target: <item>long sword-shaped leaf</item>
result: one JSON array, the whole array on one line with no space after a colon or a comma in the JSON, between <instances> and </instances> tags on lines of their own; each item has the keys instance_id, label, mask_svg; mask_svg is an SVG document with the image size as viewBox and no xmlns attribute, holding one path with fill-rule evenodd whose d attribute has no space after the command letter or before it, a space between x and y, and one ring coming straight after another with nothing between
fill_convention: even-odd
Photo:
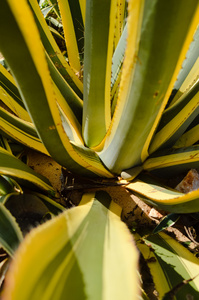
<instances>
[{"instance_id":1,"label":"long sword-shaped leaf","mask_svg":"<svg viewBox=\"0 0 199 300\"><path fill-rule=\"evenodd\" d=\"M117 0L117 4L116 17L115 22L114 39L114 48L116 48L122 34L123 28L125 24L125 15L126 1L124 0Z\"/></svg>"},{"instance_id":2,"label":"long sword-shaped leaf","mask_svg":"<svg viewBox=\"0 0 199 300\"><path fill-rule=\"evenodd\" d=\"M199 113L199 78L198 81L194 84L192 88L189 89L187 93L183 94L179 100L172 106L166 110L162 117L158 130L153 139L149 149L149 153L153 153L158 149L171 147L184 132Z\"/></svg>"},{"instance_id":3,"label":"long sword-shaped leaf","mask_svg":"<svg viewBox=\"0 0 199 300\"><path fill-rule=\"evenodd\" d=\"M9 143L6 137L2 135L0 135L0 147L4 148L5 149L10 153L12 154L12 151Z\"/></svg>"},{"instance_id":4,"label":"long sword-shaped leaf","mask_svg":"<svg viewBox=\"0 0 199 300\"><path fill-rule=\"evenodd\" d=\"M155 284L156 289L159 294L159 299L163 299L163 296L167 293L172 289L174 298L167 298L170 299L174 299L178 300L187 299L189 296L193 299L197 299L199 292L199 261L189 250L184 247L178 242L169 236L163 233L152 235L141 239L137 234L136 238L138 247L145 259L149 268ZM186 279L188 283L185 283Z\"/></svg>"},{"instance_id":5,"label":"long sword-shaped leaf","mask_svg":"<svg viewBox=\"0 0 199 300\"><path fill-rule=\"evenodd\" d=\"M82 114L83 104L82 100L78 97L72 89L66 82L53 63L48 54L46 54L49 70L50 70L51 76L54 82L59 89L61 93L64 98L66 103L65 105L69 105L72 111L79 122L81 125L82 121Z\"/></svg>"},{"instance_id":6,"label":"long sword-shaped leaf","mask_svg":"<svg viewBox=\"0 0 199 300\"><path fill-rule=\"evenodd\" d=\"M197 142L199 141L199 123L192 128L185 132L176 142L173 147L175 148L179 148L188 147L193 145Z\"/></svg>"},{"instance_id":7,"label":"long sword-shaped leaf","mask_svg":"<svg viewBox=\"0 0 199 300\"><path fill-rule=\"evenodd\" d=\"M123 64L123 61L125 52L127 35L127 25L125 25L125 26L120 39L117 45L117 47L114 52L113 58L112 58L111 83L111 88L113 89L114 86L117 81L118 76L121 71L121 68Z\"/></svg>"},{"instance_id":8,"label":"long sword-shaped leaf","mask_svg":"<svg viewBox=\"0 0 199 300\"><path fill-rule=\"evenodd\" d=\"M4 87L0 87L0 95L1 107L5 107L8 111L12 112L13 114L18 116L18 117L22 119L30 122L31 120L29 115L27 111L12 98L3 88Z\"/></svg>"},{"instance_id":9,"label":"long sword-shaped leaf","mask_svg":"<svg viewBox=\"0 0 199 300\"><path fill-rule=\"evenodd\" d=\"M84 299L91 300L110 299L121 300L121 298L130 299L137 299L138 295L137 262L137 252L134 248L131 241L131 237L125 225L121 221L119 217L121 212L120 208L112 202L108 194L104 192L99 192L95 194L85 194L79 206L66 211L57 217L34 230L30 234L21 246L16 255L7 278L7 287L3 296L3 300L16 299L26 300L41 299L45 300L50 299L62 300L69 296L71 300ZM26 276L31 271L31 276ZM38 248L38 240L41 242Z\"/></svg>"},{"instance_id":10,"label":"long sword-shaped leaf","mask_svg":"<svg viewBox=\"0 0 199 300\"><path fill-rule=\"evenodd\" d=\"M2 108L0 106L0 129L3 133L5 135L29 147L48 155L48 152L38 136L33 124L22 120L20 118L16 117Z\"/></svg>"},{"instance_id":11,"label":"long sword-shaped leaf","mask_svg":"<svg viewBox=\"0 0 199 300\"><path fill-rule=\"evenodd\" d=\"M182 68L178 76L178 78L174 86L174 89L179 90L185 80L186 80L187 76L190 72L199 56L198 52L199 44L199 25L194 36L194 38L189 48L189 50L186 56L186 58L184 62L183 63ZM173 99L171 103L171 106L175 101L175 99Z\"/></svg>"},{"instance_id":12,"label":"long sword-shaped leaf","mask_svg":"<svg viewBox=\"0 0 199 300\"><path fill-rule=\"evenodd\" d=\"M58 40L64 41L64 37L58 32L59 31L54 28L50 26L48 26L51 32L54 37L60 39ZM64 53L63 51L62 54Z\"/></svg>"},{"instance_id":13,"label":"long sword-shaped leaf","mask_svg":"<svg viewBox=\"0 0 199 300\"><path fill-rule=\"evenodd\" d=\"M20 243L23 239L23 236L21 231L16 221L9 211L6 209L4 205L0 203L0 244L9 255L13 256L13 255Z\"/></svg>"},{"instance_id":14,"label":"long sword-shaped leaf","mask_svg":"<svg viewBox=\"0 0 199 300\"><path fill-rule=\"evenodd\" d=\"M53 189L48 180L44 177L38 174L18 159L9 153L9 152L2 148L0 148L0 174L6 175L9 176L14 179L21 184L31 188L34 190L35 189L54 195L55 193L54 189Z\"/></svg>"},{"instance_id":15,"label":"long sword-shaped leaf","mask_svg":"<svg viewBox=\"0 0 199 300\"><path fill-rule=\"evenodd\" d=\"M80 10L81 8L82 19L85 26L86 9L86 0L79 0Z\"/></svg>"},{"instance_id":16,"label":"long sword-shaped leaf","mask_svg":"<svg viewBox=\"0 0 199 300\"><path fill-rule=\"evenodd\" d=\"M117 101L119 89L119 85L121 78L122 69L125 51L126 46L127 30L127 25L125 25L124 29L121 35L121 37L114 52L112 60L111 80L111 116L113 116L115 109Z\"/></svg>"},{"instance_id":17,"label":"long sword-shaped leaf","mask_svg":"<svg viewBox=\"0 0 199 300\"><path fill-rule=\"evenodd\" d=\"M48 197L46 195L35 192L32 194L40 198L48 208L50 212L51 212L55 215L58 215L59 213L64 211L65 209L62 205Z\"/></svg>"},{"instance_id":18,"label":"long sword-shaped leaf","mask_svg":"<svg viewBox=\"0 0 199 300\"><path fill-rule=\"evenodd\" d=\"M126 188L134 192L142 198L146 202L150 205L152 205L160 209L171 212L178 213L191 213L199 211L199 190L192 191L186 194L178 192L178 191L164 186L156 180L150 177L146 176L141 176L135 180L131 183L126 186Z\"/></svg>"},{"instance_id":19,"label":"long sword-shaped leaf","mask_svg":"<svg viewBox=\"0 0 199 300\"><path fill-rule=\"evenodd\" d=\"M174 176L178 175L183 172L186 172L191 169L198 168L199 160L199 145L195 145L190 147L166 150L158 151L155 156L155 154L146 160L144 164L143 165L143 169L163 177Z\"/></svg>"},{"instance_id":20,"label":"long sword-shaped leaf","mask_svg":"<svg viewBox=\"0 0 199 300\"><path fill-rule=\"evenodd\" d=\"M35 20L37 24L43 44L48 54L61 74L66 80L67 82L74 90L79 96L82 96L83 87L82 83L71 68L62 54L54 39L51 34L44 18L38 4L36 0L29 0L29 2L34 13Z\"/></svg>"},{"instance_id":21,"label":"long sword-shaped leaf","mask_svg":"<svg viewBox=\"0 0 199 300\"><path fill-rule=\"evenodd\" d=\"M172 106L177 103L176 102L180 101L180 99L183 94L188 92L190 88L191 87L198 81L199 77L199 56L188 74L186 78L180 87L180 88L174 97L169 106L169 107L173 107Z\"/></svg>"},{"instance_id":22,"label":"long sword-shaped leaf","mask_svg":"<svg viewBox=\"0 0 199 300\"><path fill-rule=\"evenodd\" d=\"M87 154L88 148L84 156L82 148L80 153L71 143L63 128L60 112L57 104L59 97L50 77L44 51L40 42L39 34L35 24L33 16L29 7L25 0L23 0L19 8L14 0L9 0L4 2L0 11L0 32L4 38L0 39L0 48L11 67L21 91L22 96L40 137L46 148L52 157L59 163L75 173L93 176L99 175L102 176L112 176L105 168L97 157L93 160L94 156L90 157ZM28 63L19 66L16 60L18 56L23 57ZM6 26L4 18L9 19L9 26ZM16 47L15 52L11 51L14 43ZM31 30L32 35L29 34ZM33 34L34 39L31 38Z\"/></svg>"},{"instance_id":23,"label":"long sword-shaped leaf","mask_svg":"<svg viewBox=\"0 0 199 300\"><path fill-rule=\"evenodd\" d=\"M23 102L20 95L13 77L12 76L0 63L0 88L1 100L15 113L21 118L27 121L31 121L30 117L28 113L25 109Z\"/></svg>"},{"instance_id":24,"label":"long sword-shaped leaf","mask_svg":"<svg viewBox=\"0 0 199 300\"><path fill-rule=\"evenodd\" d=\"M148 155L148 149L150 142L158 123L164 108L169 98L178 73L180 69L188 48L198 24L199 10L197 0L189 2L185 1L163 1L159 0L149 1L132 1L129 2L129 13L127 45L124 63L124 70L121 81L118 101L110 128L105 139L104 149L100 154L101 159L110 170L117 173L140 164ZM142 14L143 8L144 4L144 11Z\"/></svg>"},{"instance_id":25,"label":"long sword-shaped leaf","mask_svg":"<svg viewBox=\"0 0 199 300\"><path fill-rule=\"evenodd\" d=\"M75 71L76 72L80 72L81 69L80 54L82 54L84 49L84 28L83 21L80 4L79 1L67 0L60 0L59 3L58 1L64 30L64 34L66 43L67 51L69 62L72 67Z\"/></svg>"},{"instance_id":26,"label":"long sword-shaped leaf","mask_svg":"<svg viewBox=\"0 0 199 300\"><path fill-rule=\"evenodd\" d=\"M186 107L192 99L198 93L199 89L199 81L196 76L195 79L196 79L195 82L193 84L189 84L187 90L182 92L181 95L177 101L171 106L170 106L166 109L164 111L159 124L158 127L157 132L158 132L165 126L182 110ZM197 101L196 103L196 109L197 107ZM195 108L194 105L193 108ZM186 108L189 109L189 107ZM188 113L191 114L191 112Z\"/></svg>"},{"instance_id":27,"label":"long sword-shaped leaf","mask_svg":"<svg viewBox=\"0 0 199 300\"><path fill-rule=\"evenodd\" d=\"M103 139L110 123L111 111L110 96L111 68L113 47L114 25L117 0L111 0L95 1L87 0L86 5L85 43L84 64L84 93L83 116L83 135L86 145L90 147L97 146Z\"/></svg>"},{"instance_id":28,"label":"long sword-shaped leaf","mask_svg":"<svg viewBox=\"0 0 199 300\"><path fill-rule=\"evenodd\" d=\"M10 95L19 103L24 107L24 105L19 92L16 85L15 81L12 75L1 65L0 66L0 78L1 84L8 93L9 93L10 90Z\"/></svg>"}]
</instances>

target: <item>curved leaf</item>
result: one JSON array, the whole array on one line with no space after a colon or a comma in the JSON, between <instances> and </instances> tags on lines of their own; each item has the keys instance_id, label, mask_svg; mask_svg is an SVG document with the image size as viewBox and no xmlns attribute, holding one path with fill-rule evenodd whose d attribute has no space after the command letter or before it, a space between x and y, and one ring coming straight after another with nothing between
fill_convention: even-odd
<instances>
[{"instance_id":1,"label":"curved leaf","mask_svg":"<svg viewBox=\"0 0 199 300\"><path fill-rule=\"evenodd\" d=\"M66 295L70 295L70 299L110 299L121 300L121 298L130 299L137 299L138 292L137 265L137 252L131 241L131 236L126 226L121 221L119 217L121 210L116 204L112 202L108 194L104 192L99 192L95 194L88 194L84 195L79 206L66 211L57 217L32 231L20 248L16 255L7 277L7 288L4 293L2 299L6 300L11 299L31 300L35 299L65 299ZM94 247L90 246L95 241ZM26 276L31 271L31 276ZM38 248L38 240L41 242ZM99 199L101 203L96 200Z\"/></svg>"},{"instance_id":2,"label":"curved leaf","mask_svg":"<svg viewBox=\"0 0 199 300\"><path fill-rule=\"evenodd\" d=\"M161 148L167 148L171 147L184 132L199 113L199 79L192 87L188 89L187 93L184 93L178 101L173 105L166 110L163 114L157 132L154 137L150 146L149 151L150 154Z\"/></svg>"},{"instance_id":3,"label":"curved leaf","mask_svg":"<svg viewBox=\"0 0 199 300\"><path fill-rule=\"evenodd\" d=\"M114 18L116 11L117 0L105 0L101 1L95 0L93 1L87 0L86 7L85 39L84 68L84 92L83 115L83 135L86 145L90 147L96 147L101 142L105 135L111 120L110 99L111 67L113 47L114 25Z\"/></svg>"},{"instance_id":4,"label":"curved leaf","mask_svg":"<svg viewBox=\"0 0 199 300\"><path fill-rule=\"evenodd\" d=\"M136 179L132 182L125 186L129 189L137 194L148 204L163 210L176 213L191 213L199 211L199 200L198 202L199 194L199 189L190 192L186 194L177 191L168 187L164 186L151 177L142 175L144 176L140 176L139 175L140 179Z\"/></svg>"},{"instance_id":5,"label":"curved leaf","mask_svg":"<svg viewBox=\"0 0 199 300\"><path fill-rule=\"evenodd\" d=\"M55 193L54 189L53 189L48 180L44 177L40 175L35 172L21 161L9 153L9 152L2 148L0 148L0 174L4 175L9 176L14 179L21 184L33 189L33 190L37 190L54 195Z\"/></svg>"},{"instance_id":6,"label":"curved leaf","mask_svg":"<svg viewBox=\"0 0 199 300\"><path fill-rule=\"evenodd\" d=\"M16 114L21 118L27 121L31 121L30 117L27 111L26 110L18 90L15 82L11 74L0 64L0 95L2 101Z\"/></svg>"},{"instance_id":7,"label":"curved leaf","mask_svg":"<svg viewBox=\"0 0 199 300\"><path fill-rule=\"evenodd\" d=\"M174 86L174 89L176 89L182 92L181 87L183 83L184 82L185 82L191 70L198 59L199 38L199 27L198 27L194 35L194 37L192 43L191 43L185 60L183 63L182 68L179 74L176 82ZM176 101L175 97L170 104L171 106Z\"/></svg>"},{"instance_id":8,"label":"curved leaf","mask_svg":"<svg viewBox=\"0 0 199 300\"><path fill-rule=\"evenodd\" d=\"M64 211L65 209L62 205L54 200L53 200L45 195L40 193L34 192L33 194L40 198L48 208L50 212L51 212L55 215L58 215L59 213Z\"/></svg>"},{"instance_id":9,"label":"curved leaf","mask_svg":"<svg viewBox=\"0 0 199 300\"><path fill-rule=\"evenodd\" d=\"M69 105L72 111L79 122L81 123L82 119L83 102L82 101L75 93L71 88L66 82L53 63L48 54L46 54L46 57L49 69L53 80L56 85L59 89L65 101L65 105Z\"/></svg>"},{"instance_id":10,"label":"curved leaf","mask_svg":"<svg viewBox=\"0 0 199 300\"><path fill-rule=\"evenodd\" d=\"M189 73L182 84L180 88L175 95L169 106L169 108L171 107L179 101L181 100L181 96L184 94L188 94L187 93L194 84L198 81L199 77L199 57L198 57L195 63L191 69Z\"/></svg>"},{"instance_id":11,"label":"curved leaf","mask_svg":"<svg viewBox=\"0 0 199 300\"><path fill-rule=\"evenodd\" d=\"M13 256L16 249L22 241L23 240L23 236L21 231L16 221L9 211L5 207L1 202L0 204L0 242L5 251L10 255Z\"/></svg>"},{"instance_id":12,"label":"curved leaf","mask_svg":"<svg viewBox=\"0 0 199 300\"><path fill-rule=\"evenodd\" d=\"M152 235L145 237L144 236L142 240L137 234L136 238L138 247L145 259L149 268L155 284L156 290L158 291L160 299L163 299L163 296L171 290L178 286L179 288L174 292L174 296L176 300L187 299L186 295L189 297L193 297L193 299L197 299L199 291L199 278L198 274L199 268L199 264L198 260L189 250L185 248L178 242L169 236L163 233ZM187 280L187 284L183 281Z\"/></svg>"},{"instance_id":13,"label":"curved leaf","mask_svg":"<svg viewBox=\"0 0 199 300\"><path fill-rule=\"evenodd\" d=\"M21 119L16 117L2 108L0 106L0 129L3 133L5 136L5 134L11 138L29 147L48 155L48 152L38 136L38 135L33 124L29 122L21 120Z\"/></svg>"},{"instance_id":14,"label":"curved leaf","mask_svg":"<svg viewBox=\"0 0 199 300\"><path fill-rule=\"evenodd\" d=\"M185 132L176 142L173 146L173 148L183 148L188 147L193 145L197 142L199 141L199 124L198 124L193 127Z\"/></svg>"},{"instance_id":15,"label":"curved leaf","mask_svg":"<svg viewBox=\"0 0 199 300\"><path fill-rule=\"evenodd\" d=\"M146 160L143 165L143 169L150 172L162 177L168 178L169 175L169 177L174 176L181 174L183 173L181 172L187 172L191 169L198 168L199 166L199 145L196 145L184 148L170 149L161 150L157 152Z\"/></svg>"},{"instance_id":16,"label":"curved leaf","mask_svg":"<svg viewBox=\"0 0 199 300\"><path fill-rule=\"evenodd\" d=\"M82 15L79 1L63 0L61 0L57 3L59 4L59 8L61 15L64 32L65 40L67 49L67 53L70 65L74 70L75 72L79 72L81 71L81 67L80 56L83 52L84 48L84 28Z\"/></svg>"},{"instance_id":17,"label":"curved leaf","mask_svg":"<svg viewBox=\"0 0 199 300\"><path fill-rule=\"evenodd\" d=\"M173 2L169 1L153 0L155 1L129 1L129 8L128 31L127 45L118 99L111 125L104 140L104 149L98 154L104 163L112 172L117 173L121 171L141 164L148 157L148 148L155 130L171 93L172 89L181 66L198 24L199 10L197 0L192 1L188 3L186 0ZM138 7L136 11L136 4Z\"/></svg>"}]
</instances>

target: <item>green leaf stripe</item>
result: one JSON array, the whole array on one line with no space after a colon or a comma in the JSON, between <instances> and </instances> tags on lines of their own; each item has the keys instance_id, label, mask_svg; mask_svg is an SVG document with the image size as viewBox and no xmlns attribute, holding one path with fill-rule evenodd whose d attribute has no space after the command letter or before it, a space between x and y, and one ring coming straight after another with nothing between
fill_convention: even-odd
<instances>
[{"instance_id":1,"label":"green leaf stripe","mask_svg":"<svg viewBox=\"0 0 199 300\"><path fill-rule=\"evenodd\" d=\"M55 298L58 300L64 299L66 295L70 295L70 300L81 299L94 300L111 299L120 300L124 295L127 300L134 299L134 295L138 293L138 284L137 273L135 263L137 256L137 251L130 242L131 238L127 229L120 219L121 210L115 203L111 202L110 196L106 192L100 191L95 194L85 194L82 199L79 206L66 211L55 218L32 231L16 255L16 259L12 271L7 278L7 284L11 283L14 275L16 284L9 289L6 289L5 300L11 296L13 300L17 299L20 292L20 299L23 300L27 299L34 300L42 298L48 300ZM31 277L26 275L30 268L32 270ZM95 247L90 247L92 240L95 240ZM40 248L36 245L38 240L40 240ZM128 276L128 280L123 276L124 272ZM122 254L124 250L126 254L125 258ZM37 262L37 268L35 268L35 262ZM50 247L51 251L47 251ZM132 285L132 282L137 283Z\"/></svg>"}]
</instances>

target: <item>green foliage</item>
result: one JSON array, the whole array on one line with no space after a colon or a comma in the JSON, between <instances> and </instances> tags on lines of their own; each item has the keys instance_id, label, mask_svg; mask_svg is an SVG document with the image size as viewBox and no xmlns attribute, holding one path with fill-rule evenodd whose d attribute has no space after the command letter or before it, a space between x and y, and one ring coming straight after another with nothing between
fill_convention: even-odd
<instances>
[{"instance_id":1,"label":"green foliage","mask_svg":"<svg viewBox=\"0 0 199 300\"><path fill-rule=\"evenodd\" d=\"M15 152L9 144L10 140L50 156L63 167L74 174L87 178L91 178L100 183L106 180L106 184L125 184L128 189L141 196L147 203L174 213L166 217L155 231L159 231L175 222L179 213L198 213L199 190L184 194L162 184L157 178L175 176L198 166L199 158L198 138L199 90L198 25L199 13L198 0L176 0L128 1L128 6L125 0L55 0L39 2L45 9L42 13L37 0L23 0L19 3L14 0L6 0L1 3L0 18L0 49L9 67L8 71L0 63L0 130L3 136L0 140L0 174L1 194L2 232L6 233L5 224L12 232L11 241L4 235L1 243L11 256L21 240L18 226L8 210L8 202L15 199L18 204L28 199L41 211L56 215L64 209L54 202L55 192L46 178L40 176L15 156ZM44 249L41 257L37 254L34 259L42 262L48 249L52 249L55 261L51 273L52 286L47 290L44 276L50 264L46 256L46 268L40 268L41 274L34 277L42 286L35 290L33 297L51 299L55 294L57 299L64 299L63 292L66 281L60 281L63 267L65 280L71 272L79 275L79 282L83 285L84 279L92 299L99 289L99 284L92 290L92 280L99 280L90 270L87 275L85 263L78 269L71 269L72 260L68 258L65 266L63 255L56 257L55 235L50 236L48 227L53 230L58 227L59 222L70 215L69 211L52 220L29 237L29 242L36 250L37 234L42 236ZM103 248L109 244L111 250L108 256L100 256L101 263L97 266L104 272L100 280L104 280L104 286L98 299L116 298L119 276L107 286L107 278L115 275L113 266L119 264L117 271L123 275L121 257L125 257L133 247L126 244L115 254L114 261L110 258L120 242L113 228L118 226L118 232L122 240L125 234L120 221L111 217L107 232L110 236L99 243L98 248ZM16 265L22 282L29 271L22 262L33 254L25 241L18 253ZM104 205L107 195L103 194L99 202L94 202L95 217L99 219L99 228L103 229ZM87 206L81 205L71 213L72 227L77 225ZM5 299L20 299L21 282L12 288L13 295L8 293ZM73 257L76 250L77 235L68 234L67 238ZM89 252L95 242L91 225L91 235L81 248ZM30 299L36 282L29 282L30 289L23 299ZM132 281L130 269L132 265L125 269L126 281ZM163 248L167 248L165 235L155 235L155 240L161 236ZM125 299L132 299L132 292L137 288L133 285ZM83 226L79 233L78 238L82 239L86 230ZM164 260L168 253L166 251L158 260ZM81 251L75 254L81 263ZM50 8L53 15L45 20ZM54 289L59 278L59 289ZM18 278L17 272L10 276L12 282L12 276ZM198 290L197 279L193 289ZM172 288L179 283L174 280ZM49 25L49 21L54 24L52 29ZM93 218L87 222L94 224ZM169 251L174 252L175 245ZM82 300L88 295L81 295ZM16 209L13 203L13 214ZM64 239L61 235L59 243ZM45 229L48 233L45 239ZM64 231L71 229L64 227Z\"/></svg>"},{"instance_id":2,"label":"green foliage","mask_svg":"<svg viewBox=\"0 0 199 300\"><path fill-rule=\"evenodd\" d=\"M172 297L176 297L173 299L186 299L190 294L190 297L197 298L198 293L198 289L199 277L198 278L199 263L197 258L178 242L169 236L164 233L156 233L158 234L141 237L137 235L134 237L136 238L138 247L143 255L153 277L154 283L160 299L172 299Z\"/></svg>"},{"instance_id":3,"label":"green foliage","mask_svg":"<svg viewBox=\"0 0 199 300\"><path fill-rule=\"evenodd\" d=\"M154 234L164 230L165 229L169 227L174 225L179 219L180 218L180 214L170 213L172 214L169 214L163 218L153 231Z\"/></svg>"},{"instance_id":4,"label":"green foliage","mask_svg":"<svg viewBox=\"0 0 199 300\"><path fill-rule=\"evenodd\" d=\"M137 272L137 250L129 242L131 236L125 224L120 221L120 216L121 210L118 205L112 202L110 196L105 192L98 192L84 195L78 207L71 208L52 220L32 231L22 245L16 257L16 263L7 279L8 288L5 290L4 299L36 299L40 298L47 299L74 299L120 299L124 297L132 300L138 291ZM12 281L16 275L16 284L14 289L8 287ZM35 269L35 262L37 262L37 266ZM28 275L32 269L31 276Z\"/></svg>"}]
</instances>

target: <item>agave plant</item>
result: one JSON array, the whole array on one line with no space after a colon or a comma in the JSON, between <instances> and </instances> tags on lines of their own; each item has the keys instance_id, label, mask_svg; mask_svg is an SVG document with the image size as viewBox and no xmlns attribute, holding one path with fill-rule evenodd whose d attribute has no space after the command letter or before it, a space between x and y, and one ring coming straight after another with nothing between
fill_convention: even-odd
<instances>
[{"instance_id":1,"label":"agave plant","mask_svg":"<svg viewBox=\"0 0 199 300\"><path fill-rule=\"evenodd\" d=\"M198 124L199 82L199 60L198 56L199 36L198 22L199 18L198 0L177 0L173 1L121 0L52 0L43 14L36 0L2 0L0 14L0 48L10 72L0 64L0 128L3 135L8 138L51 157L63 167L74 174L100 182L123 185L153 206L175 213L190 213L199 211L199 190L184 194L159 183L157 177L171 177L199 166ZM93 192L83 196L79 206L67 211L31 232L18 251L9 273L3 299L103 299L137 299L139 292L139 281L137 273L137 251L131 241L131 235L119 218L121 211L111 200L107 192ZM156 262L162 262L160 247L165 248L165 257L170 253L179 259L176 270L177 281L168 280L173 269L165 267L166 261L158 267L167 276L156 282L162 298L170 290L176 295L180 281L186 280L187 294L197 295L199 288L197 259L173 242L167 242L167 237L157 235L155 239L151 238ZM0 172L25 187L35 191L49 203L55 194L49 182L29 168L5 149L0 148ZM146 260L147 238L136 237L140 249ZM45 21L48 11L54 11L53 15ZM168 281L166 289L161 290L162 282ZM19 243L22 239L15 223ZM49 27L49 19L54 27ZM188 270L182 274L182 268Z\"/></svg>"}]
</instances>

